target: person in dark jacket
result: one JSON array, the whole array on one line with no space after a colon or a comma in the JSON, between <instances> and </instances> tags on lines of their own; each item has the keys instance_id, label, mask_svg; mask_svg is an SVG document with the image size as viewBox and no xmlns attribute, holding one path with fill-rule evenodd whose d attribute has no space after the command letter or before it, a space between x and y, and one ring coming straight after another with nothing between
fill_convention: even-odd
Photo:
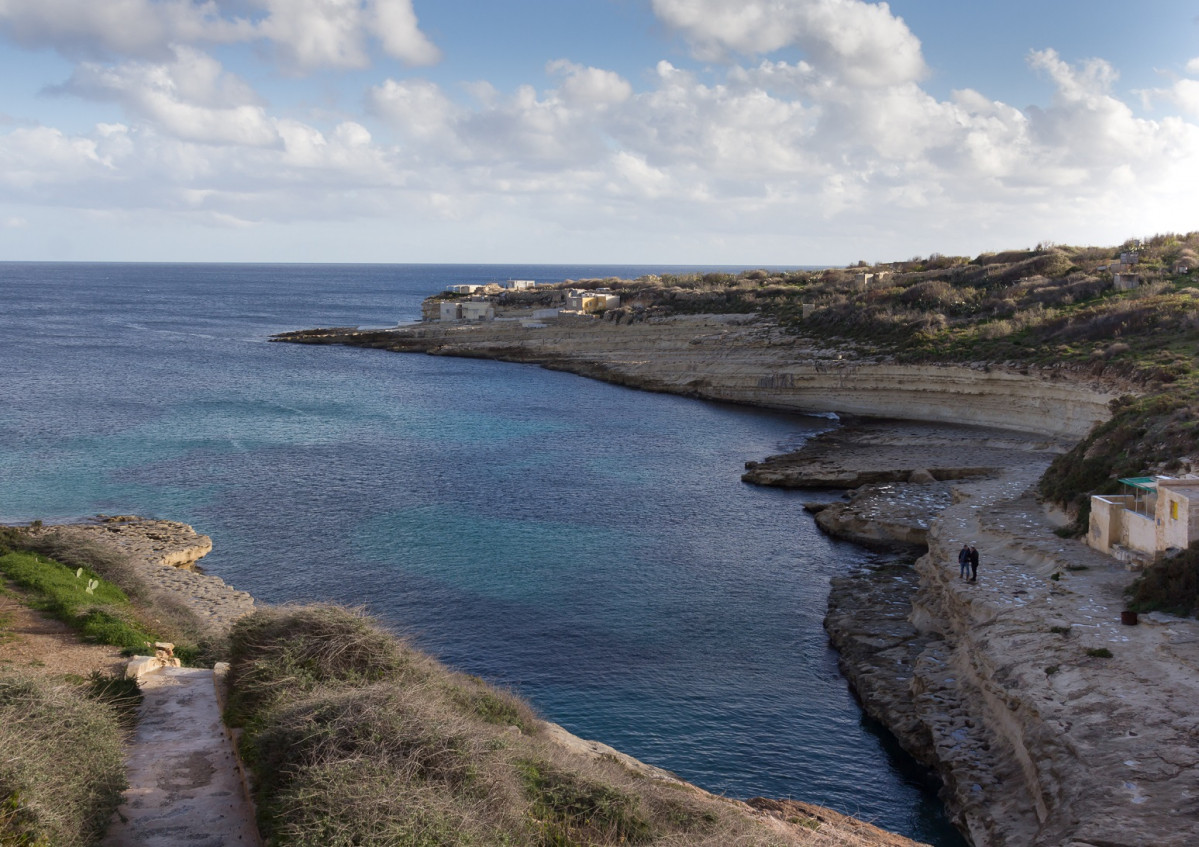
<instances>
[{"instance_id":1,"label":"person in dark jacket","mask_svg":"<svg viewBox=\"0 0 1199 847\"><path fill-rule=\"evenodd\" d=\"M970 548L968 543L963 543L963 546L959 552L958 559L960 570L960 578L964 579L967 578L970 565Z\"/></svg>"},{"instance_id":2,"label":"person in dark jacket","mask_svg":"<svg viewBox=\"0 0 1199 847\"><path fill-rule=\"evenodd\" d=\"M971 543L969 550L969 561L971 572L971 581L977 581L977 574L979 562L979 553L975 546Z\"/></svg>"}]
</instances>

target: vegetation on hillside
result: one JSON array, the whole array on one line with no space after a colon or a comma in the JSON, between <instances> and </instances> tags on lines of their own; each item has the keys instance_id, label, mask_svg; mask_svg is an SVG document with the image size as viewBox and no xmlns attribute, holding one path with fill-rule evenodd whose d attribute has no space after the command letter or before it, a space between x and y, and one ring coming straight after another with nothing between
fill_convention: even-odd
<instances>
[{"instance_id":1,"label":"vegetation on hillside","mask_svg":"<svg viewBox=\"0 0 1199 847\"><path fill-rule=\"evenodd\" d=\"M329 846L396 843L424 847L495 845L559 847L615 845L862 845L880 842L812 821L813 831L797 826L794 835L751 819L743 810L677 783L649 778L613 760L597 760L571 752L552 740L527 704L476 679L449 671L357 612L327 605L285 609L260 609L236 624L232 636L231 696L226 717L245 728L241 749L253 769L260 828L268 844Z\"/></svg>"},{"instance_id":2,"label":"vegetation on hillside","mask_svg":"<svg viewBox=\"0 0 1199 847\"><path fill-rule=\"evenodd\" d=\"M0 572L27 592L29 604L69 624L88 640L118 646L130 653L144 653L147 642L164 641L175 643L175 655L189 665L209 665L221 656L226 646L177 598L149 587L129 560L112 549L54 532L30 532L20 527L0 527ZM93 579L96 583L91 593L86 590Z\"/></svg>"},{"instance_id":3,"label":"vegetation on hillside","mask_svg":"<svg viewBox=\"0 0 1199 847\"><path fill-rule=\"evenodd\" d=\"M1163 558L1145 570L1126 591L1129 609L1140 612L1162 611L1181 616L1189 616L1199 612L1199 541L1175 556Z\"/></svg>"},{"instance_id":4,"label":"vegetation on hillside","mask_svg":"<svg viewBox=\"0 0 1199 847\"><path fill-rule=\"evenodd\" d=\"M894 263L812 271L716 273L570 282L561 287L609 287L622 295L622 306L605 314L606 320L634 321L678 313L762 313L797 335L853 349L857 355L909 362L955 362L1058 369L1082 378L1100 378L1126 387L1128 394L1115 404L1113 419L1052 464L1040 485L1043 495L1084 515L1088 494L1114 490L1117 477L1188 469L1199 455L1199 231L1183 235L1165 234L1108 248L1039 245L1034 249L982 254L974 258L936 255ZM508 295L512 302L552 302L553 288ZM1136 288L1116 287L1116 273L1134 276ZM1131 267L1117 264L1130 254L1137 259Z\"/></svg>"}]
</instances>

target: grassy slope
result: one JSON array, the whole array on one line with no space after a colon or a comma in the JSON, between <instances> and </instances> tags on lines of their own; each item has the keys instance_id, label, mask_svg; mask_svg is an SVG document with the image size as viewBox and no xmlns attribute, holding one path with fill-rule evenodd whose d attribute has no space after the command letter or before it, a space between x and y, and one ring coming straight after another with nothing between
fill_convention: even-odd
<instances>
[{"instance_id":1,"label":"grassy slope","mask_svg":"<svg viewBox=\"0 0 1199 847\"><path fill-rule=\"evenodd\" d=\"M261 829L269 844L314 845L396 844L417 847L496 845L561 847L626 844L683 845L822 845L847 847L901 843L881 833L852 832L811 816L785 828L750 818L741 808L684 786L638 775L615 761L595 760L568 752L550 740L526 704L473 678L449 671L401 642L358 613L335 607L317 606L278 610L260 610L236 624L232 638L231 697L227 717L245 728L242 748L254 771Z\"/></svg>"},{"instance_id":2,"label":"grassy slope","mask_svg":"<svg viewBox=\"0 0 1199 847\"><path fill-rule=\"evenodd\" d=\"M81 847L93 843L102 835L126 785L122 749L123 731L130 728L141 695L133 684L96 674L89 679L75 678L53 679L0 669L0 845ZM127 623L131 608L125 595L110 583L100 580L90 595L85 589L94 572L77 577L74 570L31 553L11 551L10 546L22 534L7 529L0 533L0 570L26 593L4 592L76 625L84 637L134 647L145 634ZM6 616L0 618L0 641L14 636L5 629L11 624Z\"/></svg>"}]
</instances>

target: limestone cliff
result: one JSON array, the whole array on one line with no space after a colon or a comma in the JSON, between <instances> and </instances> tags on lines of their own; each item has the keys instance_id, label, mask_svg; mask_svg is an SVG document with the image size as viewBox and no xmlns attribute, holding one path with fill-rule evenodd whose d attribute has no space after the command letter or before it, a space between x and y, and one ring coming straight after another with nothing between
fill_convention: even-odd
<instances>
[{"instance_id":1,"label":"limestone cliff","mask_svg":"<svg viewBox=\"0 0 1199 847\"><path fill-rule=\"evenodd\" d=\"M527 328L516 320L463 325L434 323L382 331L314 330L278 336L281 341L351 345L392 350L533 363L635 388L806 413L833 413L983 425L1076 440L1109 416L1109 404L1117 394L1113 387L1080 378L1076 373L1055 367L1042 370L988 365L903 365L881 359L865 361L850 358L849 353L815 346L751 316L675 316L628 325L588 318L558 318L539 328Z\"/></svg>"},{"instance_id":2,"label":"limestone cliff","mask_svg":"<svg viewBox=\"0 0 1199 847\"><path fill-rule=\"evenodd\" d=\"M253 609L254 599L246 592L235 589L216 576L199 572L195 562L212 551L212 540L185 523L132 516L102 516L92 521L34 529L35 533L53 533L77 543L91 543L119 554L150 590L185 606L195 615L199 624L216 632L225 631L235 620Z\"/></svg>"}]
</instances>

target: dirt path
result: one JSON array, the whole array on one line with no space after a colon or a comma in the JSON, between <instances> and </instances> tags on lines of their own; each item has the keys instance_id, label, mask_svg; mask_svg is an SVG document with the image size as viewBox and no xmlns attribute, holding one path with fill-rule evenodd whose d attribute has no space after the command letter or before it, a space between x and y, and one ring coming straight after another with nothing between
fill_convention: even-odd
<instances>
[{"instance_id":1,"label":"dirt path","mask_svg":"<svg viewBox=\"0 0 1199 847\"><path fill-rule=\"evenodd\" d=\"M21 602L19 592L0 593L0 670L13 670L60 678L70 675L86 677L93 671L119 675L124 672L125 662L116 646L85 644L65 624L36 612Z\"/></svg>"}]
</instances>

